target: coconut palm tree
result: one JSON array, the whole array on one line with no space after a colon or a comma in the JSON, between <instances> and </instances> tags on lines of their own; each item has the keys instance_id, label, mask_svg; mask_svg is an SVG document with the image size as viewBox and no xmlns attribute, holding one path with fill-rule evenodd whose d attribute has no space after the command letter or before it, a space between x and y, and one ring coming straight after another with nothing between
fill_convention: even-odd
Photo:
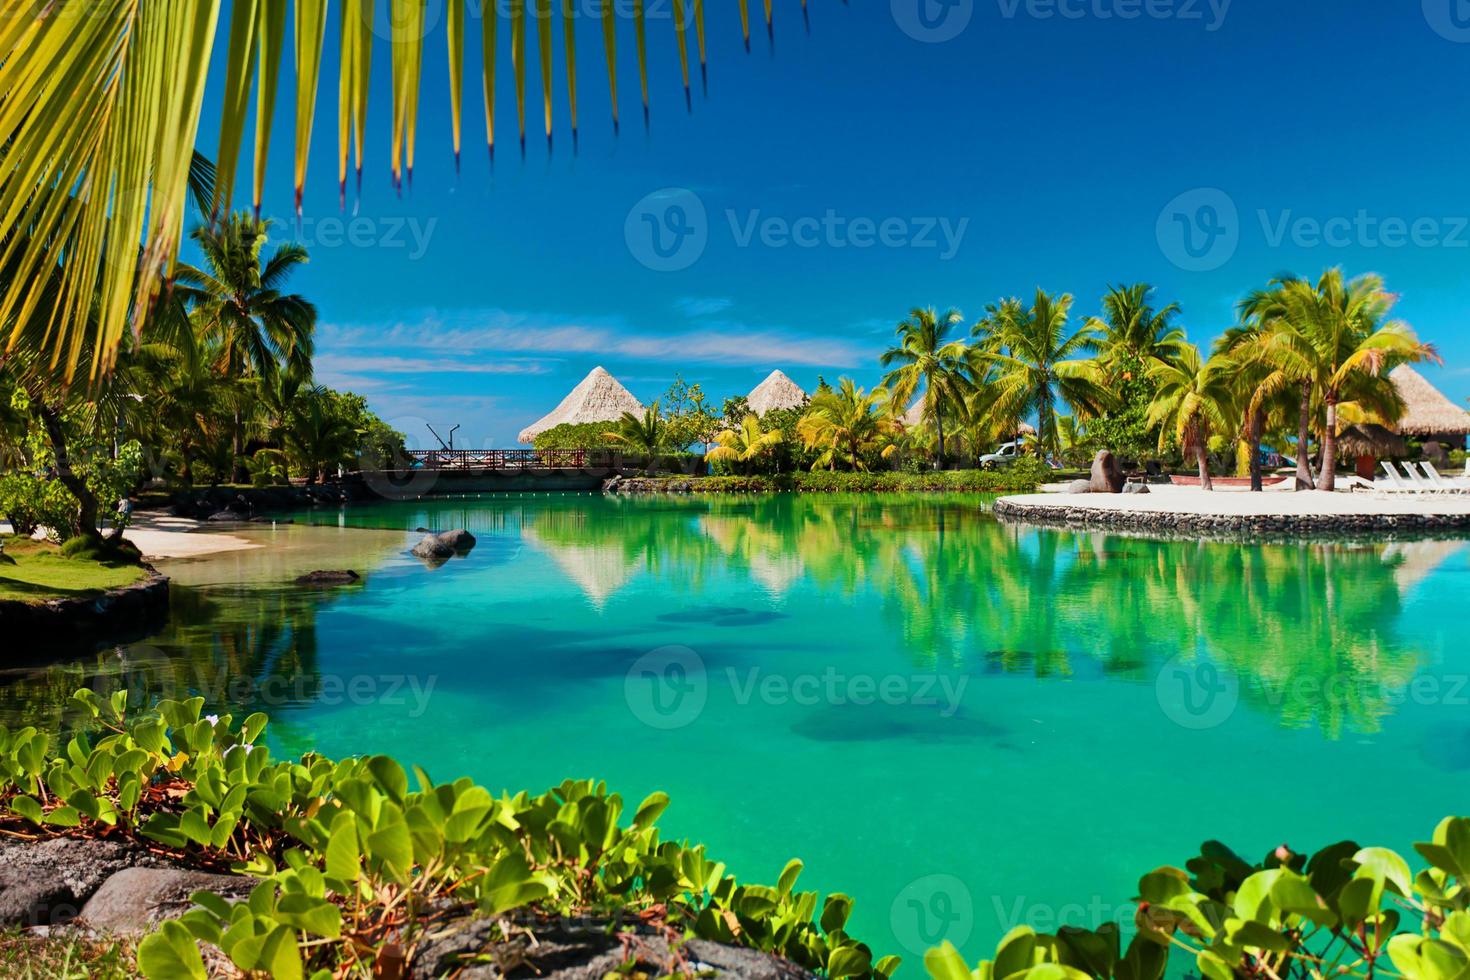
<instances>
[{"instance_id":1,"label":"coconut palm tree","mask_svg":"<svg viewBox=\"0 0 1470 980\"><path fill-rule=\"evenodd\" d=\"M309 261L305 249L294 243L283 244L262 264L262 254L268 242L270 223L238 212L215 226L203 225L192 234L204 255L204 269L182 263L178 268L176 293L189 305L201 339L214 353L216 371L228 378L256 377L268 386L282 369L303 378L310 378L317 314L315 306L300 295L281 292L296 267ZM232 436L234 481L245 480L244 449L245 418L237 411Z\"/></svg>"},{"instance_id":2,"label":"coconut palm tree","mask_svg":"<svg viewBox=\"0 0 1470 980\"><path fill-rule=\"evenodd\" d=\"M784 437L778 429L768 432L762 431L759 417L750 412L742 420L739 427L718 432L713 439L718 445L707 452L707 459L711 461L725 460L742 465L747 465L783 443Z\"/></svg>"},{"instance_id":3,"label":"coconut palm tree","mask_svg":"<svg viewBox=\"0 0 1470 980\"><path fill-rule=\"evenodd\" d=\"M338 182L343 196L353 151L360 182L375 40L387 36L391 50L391 170L396 185L413 174L420 83L426 42L440 10L445 12L453 148L458 160L461 143L467 11L479 11L487 144L493 157L496 134L496 67L508 35L521 146L525 146L527 66L539 59L547 146L553 133L554 7L565 39L566 97L574 143L577 131L576 18L592 14L581 4L520 0L494 4L391 0L388 24L375 22L376 0L340 0L336 17L329 17L327 0L246 0L175 3L122 0L99 4L42 3L6 18L0 84L7 106L25 109L0 113L0 147L5 147L7 180L0 184L0 210L11 227L49 229L0 257L0 267L17 264L23 288L0 294L0 322L17 332L47 270L62 269L61 298L39 352L71 382L88 336L92 338L92 377L107 373L129 326L141 327L174 270L187 213L186 195L206 89L222 93L216 161L220 170L210 214L229 213L248 117L255 117L254 205L260 209L275 112L282 52L290 49L295 72L295 185L298 210L303 196L319 88L338 90ZM614 127L618 119L618 34L634 30L645 119L649 107L645 7L636 3L629 19L613 0L602 0L596 9L602 23ZM677 0L672 21L686 95L689 90L688 25ZM701 73L706 68L704 1L691 0ZM321 78L328 33L336 36L338 77ZM62 198L45 190L85 186L92 193ZM220 86L205 86L213 63L224 65ZM748 2L739 0L745 35L749 39ZM534 33L539 57L527 53L527 37ZM221 8L230 10L228 25L219 25Z\"/></svg>"},{"instance_id":4,"label":"coconut palm tree","mask_svg":"<svg viewBox=\"0 0 1470 980\"><path fill-rule=\"evenodd\" d=\"M1176 439L1185 453L1194 452L1203 489L1210 492L1213 488L1208 468L1208 445L1212 434L1228 432L1234 411L1235 393L1232 387L1232 377L1237 365L1228 357L1218 354L1204 361L1197 346L1187 344L1180 348L1172 362L1155 358L1148 370L1156 385L1156 395L1148 410L1148 425L1161 427L1159 447L1163 452L1171 435Z\"/></svg>"},{"instance_id":5,"label":"coconut palm tree","mask_svg":"<svg viewBox=\"0 0 1470 980\"><path fill-rule=\"evenodd\" d=\"M821 391L815 396L797 427L797 433L809 450L821 451L811 469L835 469L840 461L851 470L866 471L870 457L877 455L884 459L889 458L898 450L892 440L901 427L888 411L889 393L881 387L869 392L856 386L851 378L842 378L838 388Z\"/></svg>"},{"instance_id":6,"label":"coconut palm tree","mask_svg":"<svg viewBox=\"0 0 1470 980\"><path fill-rule=\"evenodd\" d=\"M1038 288L1030 308L1017 299L1006 299L987 308L987 314L973 329L980 355L992 365L994 376L988 388L992 399L992 411L997 419L1014 425L1030 412L1038 417L1038 441L1044 452L1058 451L1058 402L1065 402L1081 420L1102 411L1111 401L1107 393L1105 373L1097 360L1083 356L1096 351L1100 337L1098 329L1088 324L1068 333L1068 318L1074 298L1068 294L1053 296Z\"/></svg>"},{"instance_id":7,"label":"coconut palm tree","mask_svg":"<svg viewBox=\"0 0 1470 980\"><path fill-rule=\"evenodd\" d=\"M1360 379L1380 377L1397 364L1439 359L1432 345L1422 343L1407 322L1388 319L1399 297L1386 291L1381 277L1371 273L1348 281L1340 268L1328 269L1315 284L1300 278L1280 278L1267 293L1247 299L1248 310L1264 318L1268 328L1258 341L1258 354L1276 368L1261 387L1274 391L1294 382L1301 386L1301 439L1304 444L1313 413L1313 397L1319 398L1322 405L1322 470L1318 488L1328 492L1335 489L1338 408L1349 390L1361 390ZM1302 483L1302 462L1299 458L1298 485Z\"/></svg>"},{"instance_id":8,"label":"coconut palm tree","mask_svg":"<svg viewBox=\"0 0 1470 980\"><path fill-rule=\"evenodd\" d=\"M1110 287L1102 302L1104 316L1089 318L1088 325L1101 336L1099 346L1103 363L1113 372L1132 359L1147 365L1154 358L1166 360L1176 356L1186 341L1184 330L1173 325L1173 321L1181 312L1179 304L1171 303L1157 311L1150 305L1154 287L1145 283Z\"/></svg>"},{"instance_id":9,"label":"coconut palm tree","mask_svg":"<svg viewBox=\"0 0 1470 980\"><path fill-rule=\"evenodd\" d=\"M889 370L882 381L896 406L909 405L922 385L924 392L924 418L935 425L938 445L937 467L943 469L946 457L944 414L964 399L968 348L964 341L949 339L963 321L963 315L953 307L941 314L931 307L913 309L905 320L898 325L899 345L888 350L880 358L880 364Z\"/></svg>"},{"instance_id":10,"label":"coconut palm tree","mask_svg":"<svg viewBox=\"0 0 1470 980\"><path fill-rule=\"evenodd\" d=\"M647 471L652 473L656 467L658 453L666 448L669 436L668 424L661 414L660 404L657 400L647 408L641 418L631 412L623 412L615 430L604 433L605 441L626 447L647 457Z\"/></svg>"}]
</instances>

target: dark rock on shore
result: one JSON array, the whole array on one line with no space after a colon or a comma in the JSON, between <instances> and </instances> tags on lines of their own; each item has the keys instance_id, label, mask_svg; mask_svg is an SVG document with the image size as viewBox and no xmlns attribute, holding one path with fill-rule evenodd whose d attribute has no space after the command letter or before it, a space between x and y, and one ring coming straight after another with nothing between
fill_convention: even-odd
<instances>
[{"instance_id":1,"label":"dark rock on shore","mask_svg":"<svg viewBox=\"0 0 1470 980\"><path fill-rule=\"evenodd\" d=\"M542 980L600 980L609 975L625 975L630 959L636 970L649 975L694 975L729 978L733 980L805 980L813 975L794 964L765 953L694 939L675 948L667 938L633 922L612 930L607 922L587 918L527 922L525 931L513 930L509 942L502 939L498 919L477 918L453 921L430 937L410 965L409 976L415 980L426 980L453 975L466 980L498 980L510 976L533 975Z\"/></svg>"},{"instance_id":2,"label":"dark rock on shore","mask_svg":"<svg viewBox=\"0 0 1470 980\"><path fill-rule=\"evenodd\" d=\"M38 842L0 844L0 926L36 926L62 924L76 918L85 904L110 877L128 868L167 868L171 863L133 842L60 838Z\"/></svg>"},{"instance_id":3,"label":"dark rock on shore","mask_svg":"<svg viewBox=\"0 0 1470 980\"><path fill-rule=\"evenodd\" d=\"M1115 494L1122 493L1126 480L1122 469L1115 455L1107 450L1100 450L1096 455L1091 468L1090 492Z\"/></svg>"},{"instance_id":4,"label":"dark rock on shore","mask_svg":"<svg viewBox=\"0 0 1470 980\"><path fill-rule=\"evenodd\" d=\"M1227 538L1296 537L1316 535L1381 537L1386 534L1470 530L1470 514L1268 515L1221 515L1119 510L1082 505L1038 504L1020 503L1003 498L995 503L993 513L1002 521L1057 527L1084 528L1108 528L1169 537L1218 537Z\"/></svg>"},{"instance_id":5,"label":"dark rock on shore","mask_svg":"<svg viewBox=\"0 0 1470 980\"><path fill-rule=\"evenodd\" d=\"M256 879L173 868L129 867L108 877L85 904L78 917L78 923L99 932L114 935L138 935L148 932L161 921L179 917L195 905L189 897L199 891L209 891L228 900L245 900L256 883Z\"/></svg>"},{"instance_id":6,"label":"dark rock on shore","mask_svg":"<svg viewBox=\"0 0 1470 980\"><path fill-rule=\"evenodd\" d=\"M334 571L318 570L299 577L295 580L295 584L303 586L325 586L354 584L362 580L356 571L348 570Z\"/></svg>"}]
</instances>

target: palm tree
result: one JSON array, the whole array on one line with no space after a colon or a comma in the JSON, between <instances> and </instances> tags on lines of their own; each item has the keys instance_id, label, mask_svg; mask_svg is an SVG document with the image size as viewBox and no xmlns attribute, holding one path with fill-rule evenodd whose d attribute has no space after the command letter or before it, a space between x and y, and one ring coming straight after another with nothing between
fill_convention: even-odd
<instances>
[{"instance_id":1,"label":"palm tree","mask_svg":"<svg viewBox=\"0 0 1470 980\"><path fill-rule=\"evenodd\" d=\"M821 451L811 469L823 468L835 469L839 461L852 470L868 470L868 458L875 454L887 460L898 450L892 440L901 427L888 412L889 393L880 387L870 393L856 386L851 378L842 378L838 388L818 392L797 427L797 433L808 449Z\"/></svg>"},{"instance_id":2,"label":"palm tree","mask_svg":"<svg viewBox=\"0 0 1470 980\"><path fill-rule=\"evenodd\" d=\"M725 460L745 466L783 443L784 437L779 430L762 432L759 418L752 412L743 418L738 428L723 430L714 436L717 447L708 451L707 459L711 461Z\"/></svg>"},{"instance_id":3,"label":"palm tree","mask_svg":"<svg viewBox=\"0 0 1470 980\"><path fill-rule=\"evenodd\" d=\"M655 402L646 409L642 419L631 412L624 412L618 422L615 430L604 433L604 438L609 442L625 446L647 457L647 472L652 473L656 467L658 453L666 447L668 436L668 425L661 415L659 401Z\"/></svg>"},{"instance_id":4,"label":"palm tree","mask_svg":"<svg viewBox=\"0 0 1470 980\"><path fill-rule=\"evenodd\" d=\"M1098 413L1110 403L1103 370L1097 360L1080 356L1096 351L1100 332L1088 323L1070 334L1067 329L1072 295L1053 296L1038 288L1032 305L1027 309L1019 299L1008 299L988 307L986 316L974 327L973 334L980 339L979 352L994 368L992 412L998 420L1016 425L1026 413L1034 412L1038 419L1038 441L1044 452L1058 451L1058 401L1065 402L1081 420Z\"/></svg>"},{"instance_id":5,"label":"palm tree","mask_svg":"<svg viewBox=\"0 0 1470 980\"><path fill-rule=\"evenodd\" d=\"M1325 417L1322 424L1322 473L1318 488L1329 492L1335 489L1338 406L1363 377L1379 377L1397 364L1439 359L1432 345L1422 343L1405 321L1387 319L1398 298L1385 290L1382 278L1372 273L1347 281L1339 267L1326 271L1316 284L1295 277L1277 280L1269 292L1247 299L1248 309L1264 318L1269 326L1259 341L1259 354L1276 369L1262 385L1263 390L1277 390L1294 381L1302 386L1300 434L1305 438L1313 412L1313 395L1321 400ZM1301 486L1302 460L1298 460L1298 482Z\"/></svg>"},{"instance_id":6,"label":"palm tree","mask_svg":"<svg viewBox=\"0 0 1470 980\"><path fill-rule=\"evenodd\" d=\"M297 399L284 432L286 447L304 464L309 480L325 481L329 468L345 461L356 447L357 437L361 434L341 415L332 411L331 401L332 393L322 386L313 386Z\"/></svg>"},{"instance_id":7,"label":"palm tree","mask_svg":"<svg viewBox=\"0 0 1470 980\"><path fill-rule=\"evenodd\" d=\"M1157 311L1149 303L1155 287L1144 283L1110 287L1102 302L1104 316L1089 318L1088 325L1101 336L1100 346L1102 362L1114 372L1132 359L1147 365L1154 358L1166 360L1177 355L1186 341L1185 333L1171 322L1181 311L1178 304L1172 303Z\"/></svg>"},{"instance_id":8,"label":"palm tree","mask_svg":"<svg viewBox=\"0 0 1470 980\"><path fill-rule=\"evenodd\" d=\"M89 337L94 377L109 371L128 327L143 324L175 266L187 212L185 200L211 64L224 64L217 152L219 176L210 215L229 213L248 117L255 115L254 204L259 213L276 105L280 60L290 41L295 53L295 184L298 210L304 190L318 90L326 85L338 89L338 179L343 195L353 150L360 183L375 38L391 37L391 167L395 183L413 175L420 84L431 6L426 0L393 0L388 24L374 23L375 0L340 0L340 17L329 17L327 0L237 0L234 4L125 1L90 6L82 17L68 4L48 3L8 18L0 81L7 107L26 107L0 114L0 147L5 147L7 180L0 187L0 209L11 227L59 230L29 238L20 251L0 257L0 267L17 263L23 288L0 294L0 322L14 328L48 270L63 269L62 296L38 352L70 382ZM529 33L535 33L544 90L543 113L549 146L553 128L553 8L558 6L565 39L566 87L574 143L577 130L575 23L581 5L513 0L507 4L474 5L481 17L487 146L494 155L497 59L508 35L515 76L514 97L524 151ZM600 3L614 127L618 119L618 34L629 26L635 33L645 119L648 112L646 19L639 3L632 18L620 15L613 0ZM460 154L467 4L456 0L446 7L453 152ZM689 92L688 22L676 13L674 37ZM704 2L695 0L692 8L701 72L706 69ZM91 187L60 210L48 188ZM337 57L322 58L331 20L340 23ZM341 65L338 77L322 79L323 60ZM229 23L219 30L221 7L231 10ZM64 261L79 254L96 261Z\"/></svg>"},{"instance_id":9,"label":"palm tree","mask_svg":"<svg viewBox=\"0 0 1470 980\"><path fill-rule=\"evenodd\" d=\"M205 256L205 270L182 263L177 271L178 288L191 308L202 341L211 346L220 375L233 378L253 376L269 384L281 369L309 379L317 313L314 305L300 295L280 292L297 266L308 262L306 250L297 244L282 244L263 265L260 257L268 241L269 223L238 212L216 226L202 225L192 234ZM237 411L232 436L234 481L244 481L244 419Z\"/></svg>"},{"instance_id":10,"label":"palm tree","mask_svg":"<svg viewBox=\"0 0 1470 980\"><path fill-rule=\"evenodd\" d=\"M1147 418L1151 426L1161 426L1159 449L1164 451L1171 433L1186 454L1194 452L1203 489L1210 492L1213 488L1208 468L1208 444L1212 433L1222 433L1228 430L1234 403L1232 377L1237 365L1228 357L1217 354L1204 362L1197 346L1185 344L1172 362L1155 358L1148 370L1158 389L1155 398L1149 407Z\"/></svg>"},{"instance_id":11,"label":"palm tree","mask_svg":"<svg viewBox=\"0 0 1470 980\"><path fill-rule=\"evenodd\" d=\"M891 369L882 381L889 390L892 402L898 406L909 405L922 384L925 392L924 417L935 424L938 442L937 467L943 470L946 456L945 447L944 415L949 408L963 401L968 346L961 340L950 340L950 335L963 321L962 313L952 308L940 314L932 307L913 309L897 329L900 344L886 351L880 358L880 365Z\"/></svg>"}]
</instances>

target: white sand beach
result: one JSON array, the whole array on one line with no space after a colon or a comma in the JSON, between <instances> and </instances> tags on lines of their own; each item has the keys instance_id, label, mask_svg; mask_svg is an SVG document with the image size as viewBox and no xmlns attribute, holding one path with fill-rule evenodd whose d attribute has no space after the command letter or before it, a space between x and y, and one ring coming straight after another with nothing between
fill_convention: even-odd
<instances>
[{"instance_id":1,"label":"white sand beach","mask_svg":"<svg viewBox=\"0 0 1470 980\"><path fill-rule=\"evenodd\" d=\"M125 537L139 548L146 561L193 557L261 548L262 544L212 527L204 522L170 515L162 512L142 511L135 512ZM0 522L0 532L8 534L13 533L9 524Z\"/></svg>"}]
</instances>

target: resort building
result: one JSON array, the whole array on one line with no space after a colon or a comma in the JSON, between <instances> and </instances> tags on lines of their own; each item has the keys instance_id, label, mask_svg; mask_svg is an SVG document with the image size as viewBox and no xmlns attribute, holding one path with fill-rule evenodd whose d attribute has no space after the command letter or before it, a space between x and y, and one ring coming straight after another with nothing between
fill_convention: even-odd
<instances>
[{"instance_id":1,"label":"resort building","mask_svg":"<svg viewBox=\"0 0 1470 980\"><path fill-rule=\"evenodd\" d=\"M748 408L756 415L762 417L772 410L795 409L803 408L809 400L808 394L780 370L775 370L747 395Z\"/></svg>"},{"instance_id":2,"label":"resort building","mask_svg":"<svg viewBox=\"0 0 1470 980\"><path fill-rule=\"evenodd\" d=\"M531 445L539 434L561 425L617 421L625 412L640 415L646 409L627 389L602 367L598 366L591 371L562 401L553 411L519 433L518 441Z\"/></svg>"},{"instance_id":3,"label":"resort building","mask_svg":"<svg viewBox=\"0 0 1470 980\"><path fill-rule=\"evenodd\" d=\"M1464 449L1470 429L1470 413L1453 402L1410 366L1404 365L1394 369L1389 376L1406 404L1406 412L1393 428L1398 433L1424 443L1437 442L1449 449Z\"/></svg>"}]
</instances>

